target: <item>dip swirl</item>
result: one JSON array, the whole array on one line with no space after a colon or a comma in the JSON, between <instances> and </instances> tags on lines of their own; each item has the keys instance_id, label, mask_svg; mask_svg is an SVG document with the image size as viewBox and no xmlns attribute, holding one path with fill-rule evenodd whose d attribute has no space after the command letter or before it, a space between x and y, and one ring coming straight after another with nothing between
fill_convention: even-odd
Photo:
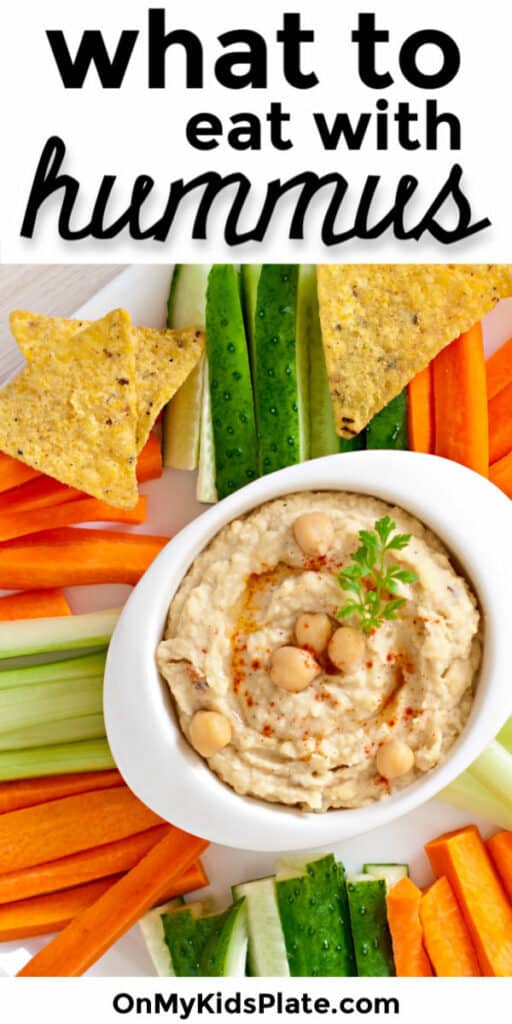
<instances>
[{"instance_id":1,"label":"dip swirl","mask_svg":"<svg viewBox=\"0 0 512 1024\"><path fill-rule=\"evenodd\" d=\"M197 712L212 711L225 718L225 745L207 757L208 766L237 793L313 811L363 806L405 786L441 762L463 728L470 712L481 653L481 628L477 601L466 580L454 569L439 539L409 513L371 497L335 491L298 493L269 502L223 528L195 561L171 602L165 637L157 651L158 666L171 691L182 731L191 742L191 725ZM359 530L372 530L377 519L390 515L400 532L411 534L409 544L392 559L419 577L416 584L400 584L399 595L406 599L395 621L385 622L364 639L364 656L356 667L343 672L323 653L315 652L319 673L299 692L291 692L271 680L271 658L279 648L297 644L296 621L306 613L329 615L334 629L341 624L335 615L346 598L336 577L359 545ZM297 541L293 527L299 517L312 512L324 514L332 525L332 538L327 553L317 556L304 553ZM391 741L411 752L412 767L391 781L378 772L378 753ZM357 617L348 623L357 628Z\"/></svg>"}]
</instances>

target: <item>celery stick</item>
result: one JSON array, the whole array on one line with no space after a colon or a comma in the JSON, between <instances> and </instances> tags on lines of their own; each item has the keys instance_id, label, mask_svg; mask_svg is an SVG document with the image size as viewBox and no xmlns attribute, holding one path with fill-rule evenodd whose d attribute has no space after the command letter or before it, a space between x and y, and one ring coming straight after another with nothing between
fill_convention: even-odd
<instances>
[{"instance_id":1,"label":"celery stick","mask_svg":"<svg viewBox=\"0 0 512 1024\"><path fill-rule=\"evenodd\" d=\"M4 622L0 622L0 659L8 659L54 652L76 650L84 651L107 646L119 616L119 609L78 615Z\"/></svg>"},{"instance_id":2,"label":"celery stick","mask_svg":"<svg viewBox=\"0 0 512 1024\"><path fill-rule=\"evenodd\" d=\"M34 748L29 750L0 752L0 781L10 781L23 778L33 778L42 776L111 769L116 767L106 739L98 739L81 742Z\"/></svg>"},{"instance_id":3,"label":"celery stick","mask_svg":"<svg viewBox=\"0 0 512 1024\"><path fill-rule=\"evenodd\" d=\"M41 726L46 723L88 715L102 713L103 676L90 679L49 683L9 689L0 691L0 734L32 726Z\"/></svg>"},{"instance_id":4,"label":"celery stick","mask_svg":"<svg viewBox=\"0 0 512 1024\"><path fill-rule=\"evenodd\" d=\"M472 815L480 816L491 821L497 826L507 829L512 828L512 807L508 807L475 778L470 770L466 770L465 772L441 792L437 796L442 802L452 804Z\"/></svg>"},{"instance_id":5,"label":"celery stick","mask_svg":"<svg viewBox=\"0 0 512 1024\"><path fill-rule=\"evenodd\" d=\"M497 739L501 745L505 747L508 752L512 754L512 717L507 720L507 721L498 735Z\"/></svg>"},{"instance_id":6,"label":"celery stick","mask_svg":"<svg viewBox=\"0 0 512 1024\"><path fill-rule=\"evenodd\" d=\"M36 747L45 747L63 743L72 743L80 741L105 737L106 733L103 715L98 713L48 723L43 725L39 724L0 735L0 751L21 750Z\"/></svg>"},{"instance_id":7,"label":"celery stick","mask_svg":"<svg viewBox=\"0 0 512 1024\"><path fill-rule=\"evenodd\" d=\"M499 743L495 739L471 765L471 773L476 780L489 789L494 796L504 803L506 810L512 812L512 755Z\"/></svg>"},{"instance_id":8,"label":"celery stick","mask_svg":"<svg viewBox=\"0 0 512 1024\"><path fill-rule=\"evenodd\" d=\"M36 665L4 670L0 670L0 690L27 685L99 677L103 674L107 654L102 652L54 662L48 662L42 665Z\"/></svg>"}]
</instances>

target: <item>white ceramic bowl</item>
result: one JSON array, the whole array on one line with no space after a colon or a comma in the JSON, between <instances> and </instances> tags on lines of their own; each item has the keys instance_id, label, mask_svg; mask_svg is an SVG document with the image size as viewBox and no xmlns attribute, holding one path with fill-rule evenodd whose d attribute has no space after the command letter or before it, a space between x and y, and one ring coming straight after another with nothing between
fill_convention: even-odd
<instances>
[{"instance_id":1,"label":"white ceramic bowl","mask_svg":"<svg viewBox=\"0 0 512 1024\"><path fill-rule=\"evenodd\" d=\"M320 847L388 823L432 797L462 772L492 739L512 710L510 610L512 606L512 578L511 509L509 499L483 478L461 466L436 457L405 452L371 451L332 456L290 467L260 479L212 507L185 528L165 547L129 598L113 636L107 660L105 691L105 713L109 742L120 771L134 792L159 815L184 829L218 843L251 850L280 851ZM156 671L155 652L164 629L169 603L195 557L226 523L270 499L303 490L343 490L373 495L404 508L429 526L440 537L472 583L484 613L484 654L475 698L469 721L443 764L398 793L363 808L312 814L238 795L219 780L183 738L173 712L168 690Z\"/></svg>"}]
</instances>

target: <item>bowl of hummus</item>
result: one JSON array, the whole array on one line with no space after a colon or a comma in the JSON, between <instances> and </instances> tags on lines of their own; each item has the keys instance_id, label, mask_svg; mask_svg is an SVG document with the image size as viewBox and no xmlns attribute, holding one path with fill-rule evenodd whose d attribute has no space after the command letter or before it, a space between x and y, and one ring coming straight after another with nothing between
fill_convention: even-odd
<instances>
[{"instance_id":1,"label":"bowl of hummus","mask_svg":"<svg viewBox=\"0 0 512 1024\"><path fill-rule=\"evenodd\" d=\"M309 848L365 832L419 806L462 772L497 732L512 706L507 679L507 613L512 593L507 537L510 520L509 502L495 487L465 468L434 457L402 452L366 452L333 456L286 469L251 484L203 514L167 546L131 596L112 640L106 672L106 722L113 754L131 788L161 816L187 830L233 847L273 850Z\"/></svg>"}]
</instances>

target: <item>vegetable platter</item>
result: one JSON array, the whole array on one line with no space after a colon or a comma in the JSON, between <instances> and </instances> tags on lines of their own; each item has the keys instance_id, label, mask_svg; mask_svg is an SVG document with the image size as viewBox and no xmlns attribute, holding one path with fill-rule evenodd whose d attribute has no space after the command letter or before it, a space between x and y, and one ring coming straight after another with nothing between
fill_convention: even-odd
<instances>
[{"instance_id":1,"label":"vegetable platter","mask_svg":"<svg viewBox=\"0 0 512 1024\"><path fill-rule=\"evenodd\" d=\"M473 823L479 827L484 839L496 831L491 823L441 801L431 801L414 812L387 826L342 843L325 852L335 854L350 875L360 879L361 865L384 865L391 861L407 864L415 884L427 885L434 878L423 846L443 832ZM126 269L74 315L81 319L99 318L108 310L122 307L128 310L135 322L156 328L164 327L167 319L167 304L172 268L160 266L141 266ZM142 484L141 493L148 496L149 516L143 526L133 525L130 532L166 536L173 535L205 509L196 499L196 474L184 470L166 469L161 478ZM200 900L216 897L225 904L234 885L243 894L243 883L275 873L275 855L245 852L222 846L211 846L201 858L210 881L209 887L193 895ZM155 969L145 946L139 926L135 925L88 971L91 976L152 976ZM121 606L131 590L128 586L103 584L66 588L66 597L74 613L96 612ZM0 943L0 973L5 976L15 975L27 960L47 944L48 935ZM486 352L489 356L512 335L512 300L505 300L483 321ZM247 285L249 292L251 285L249 270ZM247 446L250 451L251 439L248 435ZM214 335L216 327L214 323L210 328Z\"/></svg>"}]
</instances>

